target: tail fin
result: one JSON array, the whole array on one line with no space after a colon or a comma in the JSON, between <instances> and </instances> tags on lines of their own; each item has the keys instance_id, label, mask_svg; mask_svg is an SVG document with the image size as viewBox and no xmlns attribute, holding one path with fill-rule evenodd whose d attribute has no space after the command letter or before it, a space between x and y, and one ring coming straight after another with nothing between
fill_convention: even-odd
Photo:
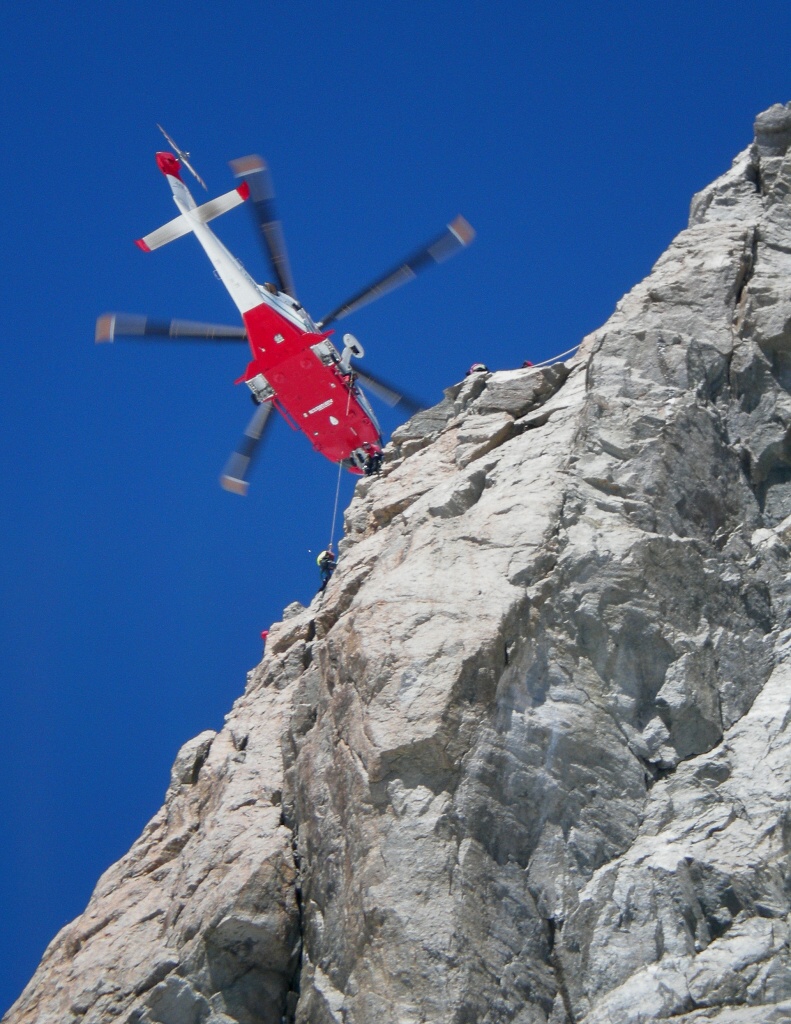
<instances>
[{"instance_id":1,"label":"tail fin","mask_svg":"<svg viewBox=\"0 0 791 1024\"><path fill-rule=\"evenodd\" d=\"M243 203L249 197L249 190L246 183L190 211L189 216L182 214L135 242L145 253L154 250L192 231L195 219L203 225Z\"/></svg>"}]
</instances>

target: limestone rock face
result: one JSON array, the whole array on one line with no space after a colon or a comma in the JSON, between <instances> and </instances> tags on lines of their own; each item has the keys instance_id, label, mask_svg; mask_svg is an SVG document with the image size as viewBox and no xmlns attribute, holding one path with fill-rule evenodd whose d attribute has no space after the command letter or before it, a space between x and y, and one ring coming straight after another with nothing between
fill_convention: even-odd
<instances>
[{"instance_id":1,"label":"limestone rock face","mask_svg":"<svg viewBox=\"0 0 791 1024\"><path fill-rule=\"evenodd\" d=\"M165 804L128 854L102 877L86 911L54 939L33 979L6 1018L8 1024L281 1024L583 1024L630 1024L662 1020L748 1024L791 1020L791 581L791 107L776 106L757 118L755 143L692 202L690 225L568 364L471 376L395 433L379 477L361 480L348 512L339 566L324 595L308 608L290 606L220 734L203 733L179 752Z\"/></svg>"}]
</instances>

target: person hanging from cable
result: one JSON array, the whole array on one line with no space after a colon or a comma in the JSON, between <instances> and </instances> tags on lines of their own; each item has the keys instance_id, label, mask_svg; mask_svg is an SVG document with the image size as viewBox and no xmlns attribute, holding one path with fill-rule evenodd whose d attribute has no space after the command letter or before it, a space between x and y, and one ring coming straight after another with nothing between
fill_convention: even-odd
<instances>
[{"instance_id":1,"label":"person hanging from cable","mask_svg":"<svg viewBox=\"0 0 791 1024\"><path fill-rule=\"evenodd\" d=\"M319 568L321 579L320 592L324 591L336 567L337 562L332 543L330 543L327 549L321 552L317 558L317 564Z\"/></svg>"}]
</instances>

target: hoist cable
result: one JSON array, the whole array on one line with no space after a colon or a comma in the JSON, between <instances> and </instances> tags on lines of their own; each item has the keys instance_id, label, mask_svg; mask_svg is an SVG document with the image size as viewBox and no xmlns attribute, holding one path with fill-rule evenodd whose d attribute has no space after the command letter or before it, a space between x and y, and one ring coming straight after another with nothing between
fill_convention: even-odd
<instances>
[{"instance_id":1,"label":"hoist cable","mask_svg":"<svg viewBox=\"0 0 791 1024\"><path fill-rule=\"evenodd\" d=\"M331 530L330 536L329 549L332 549L334 538L339 498L341 476L343 468L342 463L339 463L334 505Z\"/></svg>"}]
</instances>

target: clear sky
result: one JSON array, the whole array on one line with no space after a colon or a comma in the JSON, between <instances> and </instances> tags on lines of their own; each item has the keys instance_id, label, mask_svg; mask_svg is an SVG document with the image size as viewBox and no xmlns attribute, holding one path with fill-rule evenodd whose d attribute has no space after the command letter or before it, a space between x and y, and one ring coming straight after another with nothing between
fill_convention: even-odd
<instances>
[{"instance_id":1,"label":"clear sky","mask_svg":"<svg viewBox=\"0 0 791 1024\"><path fill-rule=\"evenodd\" d=\"M260 655L259 633L293 600L309 601L318 583L314 554L328 542L336 471L282 422L275 425L246 500L220 490L217 477L252 411L247 390L232 386L248 361L244 347L94 346L94 318L105 309L235 323L235 310L195 240L188 237L147 256L131 243L176 213L154 159L160 121L191 155L214 195L234 186L227 160L260 151L272 167L299 297L317 317L463 212L479 232L472 249L344 322L366 346L368 365L434 403L474 360L502 369L564 351L606 320L618 298L645 274L685 221L692 194L722 172L751 139L754 114L791 96L791 7L786 0L767 0L753 9L729 0L534 3L404 0L398 3L251 2L4 4L0 16L3 343L0 349L2 486L0 672L0 1011L18 995L56 931L83 910L99 874L125 852L160 805L178 746L205 728L218 728ZM217 233L260 281L267 275L245 212L237 209L216 223ZM377 406L389 431L399 420Z\"/></svg>"}]
</instances>

